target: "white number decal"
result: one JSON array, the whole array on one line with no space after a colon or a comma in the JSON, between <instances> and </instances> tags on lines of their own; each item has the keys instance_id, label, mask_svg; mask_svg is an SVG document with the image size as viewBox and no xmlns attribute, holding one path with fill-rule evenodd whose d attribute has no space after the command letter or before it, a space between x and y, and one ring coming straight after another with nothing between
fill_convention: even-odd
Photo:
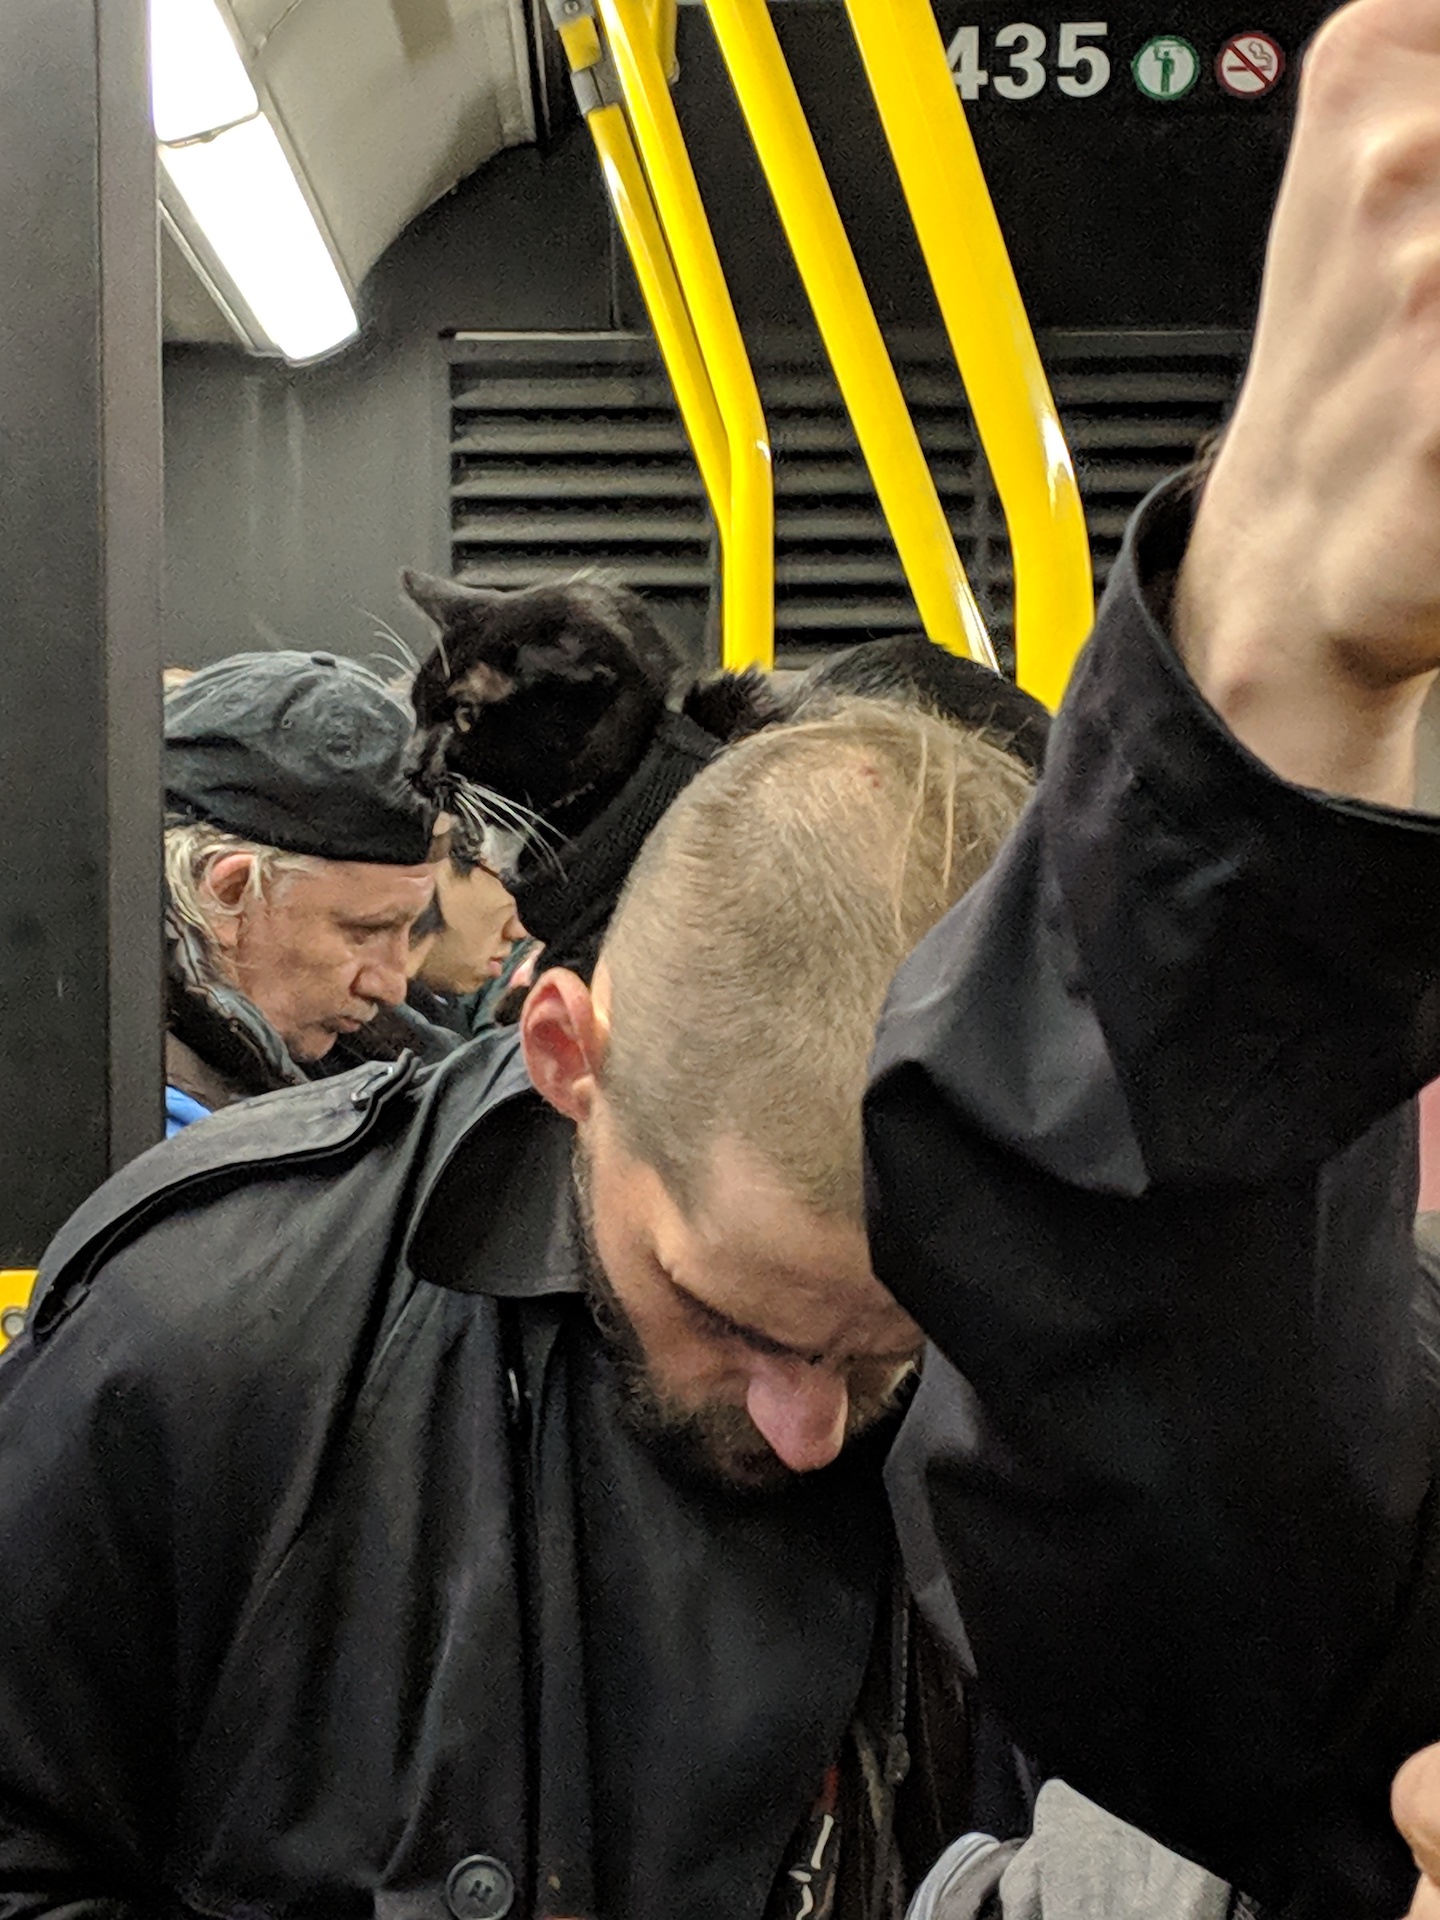
<instances>
[{"instance_id":1,"label":"white number decal","mask_svg":"<svg viewBox=\"0 0 1440 1920\"><path fill-rule=\"evenodd\" d=\"M995 75L994 84L997 94L1008 99L1017 100L1029 98L1040 92L1044 85L1045 73L1039 57L1044 53L1046 42L1045 35L1039 28L1027 23L1015 23L1001 28L995 35L994 44L997 51L1015 49L1010 56L1011 75Z\"/></svg>"},{"instance_id":2,"label":"white number decal","mask_svg":"<svg viewBox=\"0 0 1440 1920\"><path fill-rule=\"evenodd\" d=\"M963 26L956 33L947 51L947 56L955 83L962 100L971 101L979 97L980 90L989 83L989 74L979 66L979 29L975 26Z\"/></svg>"},{"instance_id":3,"label":"white number decal","mask_svg":"<svg viewBox=\"0 0 1440 1920\"><path fill-rule=\"evenodd\" d=\"M1057 76L1057 85L1062 92L1074 98L1086 98L1099 93L1107 85L1111 72L1109 56L1103 48L1081 45L1082 37L1104 37L1108 32L1108 24L1103 22L1070 22L1060 24L1057 63L1060 68L1069 70Z\"/></svg>"}]
</instances>

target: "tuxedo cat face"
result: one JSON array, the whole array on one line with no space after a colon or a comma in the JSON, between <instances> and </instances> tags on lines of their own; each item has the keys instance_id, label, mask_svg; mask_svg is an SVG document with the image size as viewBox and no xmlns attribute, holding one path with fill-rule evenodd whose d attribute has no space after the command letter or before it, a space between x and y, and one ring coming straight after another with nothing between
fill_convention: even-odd
<instances>
[{"instance_id":1,"label":"tuxedo cat face","mask_svg":"<svg viewBox=\"0 0 1440 1920\"><path fill-rule=\"evenodd\" d=\"M401 577L408 596L438 625L439 643L417 673L412 692L417 726L408 754L408 774L417 787L439 806L453 808L469 786L538 816L562 833L574 831L577 814L589 817L623 784L640 760L661 715L678 662L637 595L591 579L505 591L470 587L409 571ZM492 824L501 826L500 811L491 806Z\"/></svg>"}]
</instances>

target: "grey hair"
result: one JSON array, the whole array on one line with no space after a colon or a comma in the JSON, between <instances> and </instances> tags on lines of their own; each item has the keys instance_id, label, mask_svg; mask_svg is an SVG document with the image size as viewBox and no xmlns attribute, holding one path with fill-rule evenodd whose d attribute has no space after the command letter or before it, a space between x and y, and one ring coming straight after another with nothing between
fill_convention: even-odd
<instances>
[{"instance_id":1,"label":"grey hair","mask_svg":"<svg viewBox=\"0 0 1440 1920\"><path fill-rule=\"evenodd\" d=\"M203 822L168 826L164 835L165 876L172 910L181 922L209 938L216 920L235 917L262 901L290 874L314 870L319 863L312 858L250 841ZM243 895L232 907L220 903L205 887L210 870L219 859L238 852L252 856L252 864Z\"/></svg>"}]
</instances>

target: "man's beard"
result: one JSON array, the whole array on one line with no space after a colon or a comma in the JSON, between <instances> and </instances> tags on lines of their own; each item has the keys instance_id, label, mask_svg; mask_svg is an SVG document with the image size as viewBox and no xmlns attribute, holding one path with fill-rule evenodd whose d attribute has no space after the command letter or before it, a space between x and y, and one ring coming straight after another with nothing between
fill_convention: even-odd
<instances>
[{"instance_id":1,"label":"man's beard","mask_svg":"<svg viewBox=\"0 0 1440 1920\"><path fill-rule=\"evenodd\" d=\"M627 1424L645 1441L674 1477L734 1494L763 1494L792 1486L804 1476L781 1461L752 1420L745 1406L726 1402L680 1403L655 1380L638 1334L600 1260L594 1226L588 1159L577 1135L573 1166L587 1293L594 1320L619 1370L623 1388L622 1408ZM849 1397L844 1444L874 1427L899 1405L916 1370L904 1369L883 1393Z\"/></svg>"}]
</instances>

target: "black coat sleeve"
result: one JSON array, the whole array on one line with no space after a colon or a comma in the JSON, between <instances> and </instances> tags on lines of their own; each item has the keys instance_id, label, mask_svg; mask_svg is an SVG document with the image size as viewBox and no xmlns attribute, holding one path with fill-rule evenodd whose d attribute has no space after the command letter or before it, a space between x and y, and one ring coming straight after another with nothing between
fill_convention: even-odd
<instances>
[{"instance_id":1,"label":"black coat sleeve","mask_svg":"<svg viewBox=\"0 0 1440 1920\"><path fill-rule=\"evenodd\" d=\"M208 1245L218 1265L203 1282L193 1269L193 1222L179 1209L99 1266L72 1310L48 1316L44 1336L25 1335L0 1363L0 1802L0 1917L159 1915L178 1900L167 1869L191 1750L232 1632L262 1567L278 1553L298 1511L336 1369L325 1364L323 1302L276 1342L276 1269L262 1215L241 1196L211 1214Z\"/></svg>"},{"instance_id":2,"label":"black coat sleeve","mask_svg":"<svg viewBox=\"0 0 1440 1920\"><path fill-rule=\"evenodd\" d=\"M157 1425L157 1408L129 1341L102 1314L87 1313L74 1331L88 1348L104 1317L109 1341L82 1357L95 1389L89 1392L21 1344L0 1364L0 1613L7 1643L0 1665L0 1912L7 1920L60 1911L110 1916L141 1911L156 1890L144 1867L163 1847L166 1803L173 1792L173 1659L155 1621L175 1607L157 1500L171 1469Z\"/></svg>"},{"instance_id":3,"label":"black coat sleeve","mask_svg":"<svg viewBox=\"0 0 1440 1920\"><path fill-rule=\"evenodd\" d=\"M1160 495L1134 528L1057 727L1043 784L998 868L926 941L899 976L880 1031L866 1113L871 1229L877 1270L938 1346L892 1465L892 1487L918 1586L1044 1768L1232 1880L1282 1899L1321 1882L1331 1916L1398 1910L1410 1870L1384 1816L1385 1773L1425 1715L1375 1716L1369 1694L1417 1602L1415 1568L1428 1536L1429 1434L1413 1329L1414 1092L1440 1068L1440 827L1429 819L1297 790L1271 774L1232 738L1190 684L1155 614L1189 531L1185 504ZM1436 1645L1407 1695L1440 1709Z\"/></svg>"}]
</instances>

